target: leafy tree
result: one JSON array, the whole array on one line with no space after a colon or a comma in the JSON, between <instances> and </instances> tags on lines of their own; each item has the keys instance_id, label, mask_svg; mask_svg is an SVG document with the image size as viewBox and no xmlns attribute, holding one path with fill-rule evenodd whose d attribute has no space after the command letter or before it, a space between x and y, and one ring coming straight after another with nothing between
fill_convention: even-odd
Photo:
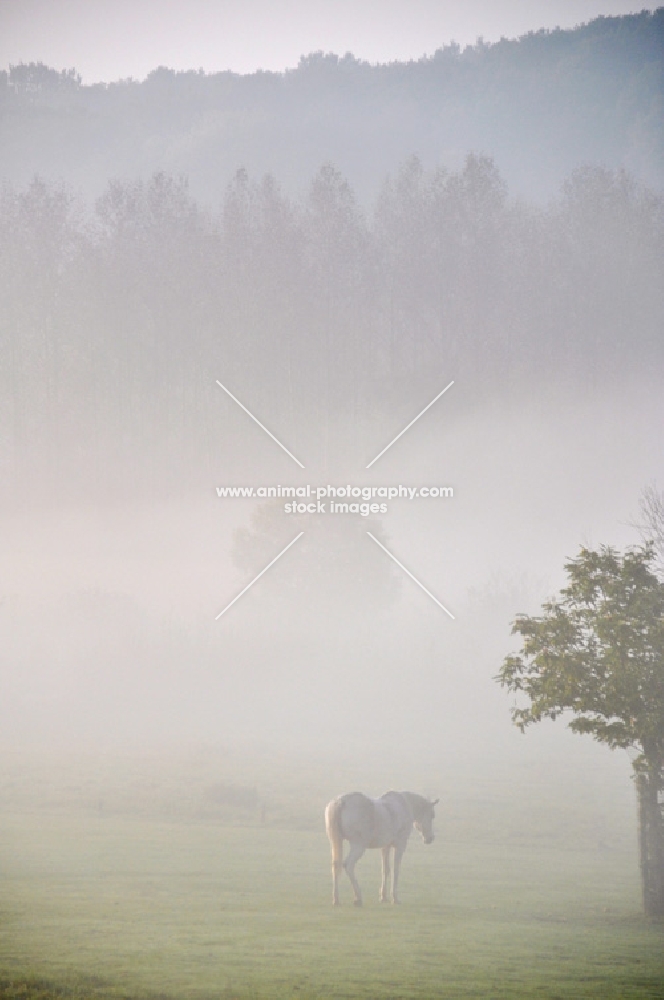
<instances>
[{"instance_id":1,"label":"leafy tree","mask_svg":"<svg viewBox=\"0 0 664 1000\"><path fill-rule=\"evenodd\" d=\"M524 639L521 654L507 656L497 679L510 691L526 695L529 705L512 709L513 722L523 731L530 724L571 711L574 717L568 725L576 733L588 733L612 749L620 748L635 751L634 767L639 797L641 867L645 913L664 916L664 821L659 795L664 789L664 585L651 570L655 555L651 544L620 553L607 546L596 552L582 547L580 554L565 566L570 582L557 599L544 603L541 617L517 616L512 629Z\"/></svg>"},{"instance_id":2,"label":"leafy tree","mask_svg":"<svg viewBox=\"0 0 664 1000\"><path fill-rule=\"evenodd\" d=\"M380 520L373 516L333 514L284 514L284 501L271 500L256 507L251 518L251 527L235 529L231 556L235 565L248 575L256 575L300 531L305 531L304 536L292 552L289 563L281 569L278 587L279 599L291 605L306 595L310 614L316 609L328 616L332 613L338 615L337 628L342 628L342 621L364 621L367 614L373 623L375 613L390 610L400 593L402 578L389 560L377 558L376 546L365 537L367 529L383 543L390 544ZM362 502L361 498L351 500L347 502ZM328 513L329 499L325 500Z\"/></svg>"},{"instance_id":3,"label":"leafy tree","mask_svg":"<svg viewBox=\"0 0 664 1000\"><path fill-rule=\"evenodd\" d=\"M17 94L32 96L60 91L74 91L81 87L81 77L74 68L67 70L58 71L40 62L36 63L32 62L28 64L21 63L11 66L9 72L9 84Z\"/></svg>"}]
</instances>

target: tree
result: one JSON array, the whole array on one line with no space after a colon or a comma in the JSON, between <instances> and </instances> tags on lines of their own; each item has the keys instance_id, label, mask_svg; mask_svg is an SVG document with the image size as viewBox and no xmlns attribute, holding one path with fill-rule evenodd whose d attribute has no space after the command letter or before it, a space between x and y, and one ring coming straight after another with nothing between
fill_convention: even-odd
<instances>
[{"instance_id":1,"label":"tree","mask_svg":"<svg viewBox=\"0 0 664 1000\"><path fill-rule=\"evenodd\" d=\"M9 84L17 94L32 96L42 95L59 91L70 92L80 89L81 83L81 77L74 68L67 70L58 71L40 62L26 64L10 65L9 76Z\"/></svg>"},{"instance_id":2,"label":"tree","mask_svg":"<svg viewBox=\"0 0 664 1000\"><path fill-rule=\"evenodd\" d=\"M332 514L326 498L326 514L284 514L284 501L271 500L256 507L251 518L251 528L236 528L233 539L232 558L237 568L253 576L265 567L274 556L302 530L305 535L292 554L288 568L283 567L279 581L277 601L294 602L307 595L309 614L321 634L338 635L342 621L373 621L374 614L390 610L400 593L402 578L388 560L376 558L375 545L366 538L367 529L382 542L390 544L380 520L373 516ZM314 618L316 610L320 611L321 619Z\"/></svg>"},{"instance_id":3,"label":"tree","mask_svg":"<svg viewBox=\"0 0 664 1000\"><path fill-rule=\"evenodd\" d=\"M561 591L560 598L543 604L541 617L517 616L512 631L523 638L522 653L506 657L497 680L510 691L526 695L531 704L512 709L513 722L523 731L530 724L570 711L574 716L568 726L577 733L588 733L612 749L621 748L637 752L633 762L639 798L640 852L644 906L646 914L664 916L664 820L660 795L664 789L664 585L651 570L655 555L652 545L646 544L621 554L607 546L596 552L582 547L579 556L565 565L570 585Z\"/></svg>"},{"instance_id":4,"label":"tree","mask_svg":"<svg viewBox=\"0 0 664 1000\"><path fill-rule=\"evenodd\" d=\"M654 566L660 578L664 577L664 492L659 492L653 483L643 490L639 500L640 512L640 520L633 524L639 531L644 543L651 542L656 558Z\"/></svg>"}]
</instances>

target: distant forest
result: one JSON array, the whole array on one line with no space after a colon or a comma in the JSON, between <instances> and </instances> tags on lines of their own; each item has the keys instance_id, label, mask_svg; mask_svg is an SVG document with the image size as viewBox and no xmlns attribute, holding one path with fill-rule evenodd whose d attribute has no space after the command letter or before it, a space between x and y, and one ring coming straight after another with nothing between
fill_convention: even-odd
<instances>
[{"instance_id":1,"label":"distant forest","mask_svg":"<svg viewBox=\"0 0 664 1000\"><path fill-rule=\"evenodd\" d=\"M413 157L383 186L374 214L363 213L341 172L327 164L314 176L305 199L290 200L271 177L255 182L241 169L228 187L219 213L200 207L183 181L160 172L147 181L110 182L92 211L61 185L35 180L20 192L5 186L0 202L0 454L2 490L77 481L84 473L89 490L107 490L120 479L159 486L165 475L181 483L211 476L213 456L230 455L224 444L248 419L213 383L217 378L273 425L296 453L321 455L328 472L360 457L358 429L386 414L408 419L452 378L462 381L467 405L485 407L488 402L541 393L560 382L579 392L661 374L664 351L664 217L662 199L619 172L583 167L569 175L558 198L542 209L513 199L491 159L470 155L460 171L427 170Z\"/></svg>"},{"instance_id":2,"label":"distant forest","mask_svg":"<svg viewBox=\"0 0 664 1000\"><path fill-rule=\"evenodd\" d=\"M461 169L468 152L492 156L513 193L542 202L556 193L574 168L587 165L626 169L637 180L657 190L664 190L664 7L652 13L600 18L572 30L535 31L519 39L465 47L446 44L429 57L403 64L371 65L351 56L316 53L303 57L296 69L284 73L176 72L159 66L142 82L128 80L83 87L75 70L60 72L42 65L17 65L0 74L0 142L3 178L21 186L36 172L48 180L62 180L88 197L99 197L109 179L146 179L158 170L188 178L193 196L216 209L226 186L241 166L254 178L273 173L291 196L304 197L312 175L327 161L343 172L363 206L371 207L386 173L394 173L409 156L417 155L425 168Z\"/></svg>"},{"instance_id":3,"label":"distant forest","mask_svg":"<svg viewBox=\"0 0 664 1000\"><path fill-rule=\"evenodd\" d=\"M366 459L366 441L385 438L388 414L396 431L451 379L462 380L465 407L504 404L563 385L576 392L659 376L664 357L664 215L660 181L664 163L664 7L655 13L600 19L573 31L538 32L512 42L440 49L433 57L405 65L369 66L350 57L312 55L286 74L176 73L160 68L142 82L83 87L75 72L21 65L1 75L0 314L0 496L26 496L29 490L108 492L124 481L141 490L212 480L221 458L240 482L257 466L233 449L249 419L214 385L217 378L272 426L297 454L316 454L329 473ZM548 188L568 164L570 168L547 201L524 197L518 171ZM503 143L501 160L470 150L476 142L485 149ZM374 421L381 432L360 434Z\"/></svg>"}]
</instances>

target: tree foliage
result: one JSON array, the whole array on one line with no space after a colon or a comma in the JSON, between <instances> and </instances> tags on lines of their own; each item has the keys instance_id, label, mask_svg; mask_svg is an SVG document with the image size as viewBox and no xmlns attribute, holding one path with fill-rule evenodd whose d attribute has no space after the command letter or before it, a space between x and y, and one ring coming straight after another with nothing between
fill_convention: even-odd
<instances>
[{"instance_id":1,"label":"tree foliage","mask_svg":"<svg viewBox=\"0 0 664 1000\"><path fill-rule=\"evenodd\" d=\"M498 678L509 690L527 695L529 705L512 709L513 721L522 729L545 718L554 719L566 710L574 714L569 727L577 733L587 733L613 748L635 749L639 752L638 767L664 761L664 586L650 569L654 556L651 546L628 550L623 556L608 546L596 551L582 548L579 556L566 565L569 583L558 599L545 603L542 617L517 616L512 632L523 637L523 653L507 657Z\"/></svg>"}]
</instances>

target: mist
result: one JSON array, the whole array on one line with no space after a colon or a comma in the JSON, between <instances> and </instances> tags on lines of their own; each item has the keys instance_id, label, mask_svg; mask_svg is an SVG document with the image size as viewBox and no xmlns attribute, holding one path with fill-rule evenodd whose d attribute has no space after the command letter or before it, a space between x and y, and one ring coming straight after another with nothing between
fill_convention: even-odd
<instances>
[{"instance_id":1,"label":"mist","mask_svg":"<svg viewBox=\"0 0 664 1000\"><path fill-rule=\"evenodd\" d=\"M533 615L565 585L565 564L585 547L636 545L640 497L664 483L664 273L658 86L647 81L661 44L661 10L488 45L449 47L417 63L378 66L314 53L287 74L211 75L157 70L146 79L86 88L77 76L34 64L13 67L0 80L4 136L0 201L0 798L10 818L101 838L153 836L206 838L208 830L239 831L260 845L266 831L319 837L324 803L338 792L406 787L440 799L439 839L471 849L545 851L538 865L554 885L557 851L626 858L636 872L631 757L569 733L565 717L518 732L511 720L512 699L496 680L502 661L518 644L510 629L518 613ZM542 91L580 51L586 53L591 83L560 86L544 111ZM617 127L579 126L601 106Z\"/></svg>"},{"instance_id":2,"label":"mist","mask_svg":"<svg viewBox=\"0 0 664 1000\"><path fill-rule=\"evenodd\" d=\"M662 218L660 197L622 174L591 167L575 171L544 210L514 199L492 160L470 155L461 171L427 170L413 157L381 185L372 214L361 209L347 180L329 164L312 177L307 197L292 201L270 177L259 183L240 170L215 215L196 204L185 183L160 173L147 182L111 182L95 206L40 180L3 194L4 274L8 322L3 368L4 570L2 625L6 660L3 734L8 741L97 742L105 746L237 739L304 749L411 747L413 731L423 752L443 757L464 737L480 758L499 740L511 741L508 704L492 678L510 647L509 625L519 611L532 613L562 584L564 563L584 544L633 544L639 537L629 525L643 487L662 478L661 429ZM218 496L218 486L446 486L453 496L390 500L379 514L287 514L284 501ZM215 616L300 532L303 538L218 621ZM367 536L370 531L452 613L449 617ZM455 384L369 468L365 468L451 380Z\"/></svg>"}]
</instances>

